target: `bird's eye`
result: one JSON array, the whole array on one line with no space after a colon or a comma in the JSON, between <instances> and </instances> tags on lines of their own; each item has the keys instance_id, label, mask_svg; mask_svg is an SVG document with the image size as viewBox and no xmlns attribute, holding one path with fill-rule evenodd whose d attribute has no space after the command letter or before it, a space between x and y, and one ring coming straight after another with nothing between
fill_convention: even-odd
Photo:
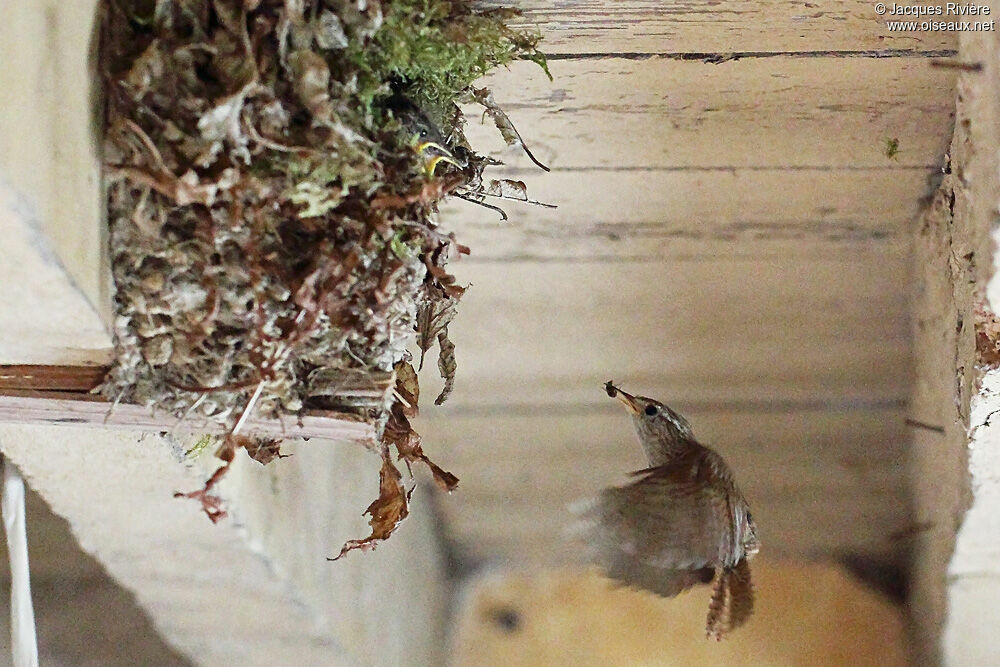
<instances>
[{"instance_id":1,"label":"bird's eye","mask_svg":"<svg viewBox=\"0 0 1000 667\"><path fill-rule=\"evenodd\" d=\"M644 411L647 416L655 416L658 412L657 406L651 404L646 407Z\"/></svg>"}]
</instances>

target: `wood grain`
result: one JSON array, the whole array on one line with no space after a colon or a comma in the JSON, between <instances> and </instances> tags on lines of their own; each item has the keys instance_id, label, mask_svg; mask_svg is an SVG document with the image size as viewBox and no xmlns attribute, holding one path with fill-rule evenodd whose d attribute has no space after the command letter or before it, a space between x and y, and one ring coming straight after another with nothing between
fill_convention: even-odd
<instances>
[{"instance_id":1,"label":"wood grain","mask_svg":"<svg viewBox=\"0 0 1000 667\"><path fill-rule=\"evenodd\" d=\"M103 366L57 366L35 365L0 365L0 391L17 390L66 391L89 392L98 386L103 380L108 368Z\"/></svg>"},{"instance_id":2,"label":"wood grain","mask_svg":"<svg viewBox=\"0 0 1000 667\"><path fill-rule=\"evenodd\" d=\"M533 63L517 63L485 80L538 158L555 168L801 168L931 167L940 163L951 133L955 71L931 67L929 58L775 58L731 61L715 65L664 58L573 60L552 62L553 83ZM468 136L474 146L486 148L515 167L528 169L531 165L518 151L504 147L494 128L479 123L480 112L470 106ZM886 156L886 141L898 139L898 151L892 158Z\"/></svg>"},{"instance_id":3,"label":"wood grain","mask_svg":"<svg viewBox=\"0 0 1000 667\"><path fill-rule=\"evenodd\" d=\"M95 29L98 2L90 0L79 2L31 2L10 6L0 27L0 107L3 111L3 129L0 133L0 167L4 181L21 200L12 205L5 201L0 188L0 226L4 240L4 265L0 270L0 284L4 285L4 304L29 322L41 320L34 330L47 336L33 341L28 325L12 326L0 340L0 354L10 347L24 353L24 357L5 357L15 361L39 358L46 363L57 355L26 354L51 342L53 348L79 346L74 356L102 362L108 357L98 355L95 326L84 318L111 323L111 300L106 269L105 203L101 183L100 85L97 75ZM15 233L17 220L4 219L9 211L28 224L26 243ZM61 331L77 333L77 340L59 341L58 332L71 315L76 319ZM9 340L6 336L28 330L24 340ZM25 291L37 301L17 299ZM83 306L69 303L75 297Z\"/></svg>"},{"instance_id":4,"label":"wood grain","mask_svg":"<svg viewBox=\"0 0 1000 667\"><path fill-rule=\"evenodd\" d=\"M568 230L574 225L661 225L707 235L716 227L736 225L781 225L819 223L851 225L861 230L877 230L891 227L907 230L922 207L922 200L931 194L935 185L934 172L924 167L905 169L890 165L869 169L792 170L783 168L687 169L649 169L631 170L601 169L510 172L525 183L530 198L558 206L552 209L511 201L504 203L510 224L499 224L499 215L452 198L440 216L444 225L477 226L515 233L530 226L541 229L556 225ZM502 204L493 197L488 202Z\"/></svg>"},{"instance_id":5,"label":"wood grain","mask_svg":"<svg viewBox=\"0 0 1000 667\"><path fill-rule=\"evenodd\" d=\"M115 406L97 397L70 393L21 391L9 390L0 395L0 423L39 425L71 425L120 430L186 433L225 433L225 428L216 422L196 417L177 418L167 413L139 405L119 404ZM250 418L243 429L244 433L277 438L323 438L369 444L376 435L372 425L338 413L313 411L298 417L291 416L281 420Z\"/></svg>"},{"instance_id":6,"label":"wood grain","mask_svg":"<svg viewBox=\"0 0 1000 667\"><path fill-rule=\"evenodd\" d=\"M111 356L112 336L98 312L103 312L82 289L82 284L67 267L71 264L67 258L56 254L59 247L40 227L39 211L33 209L27 192L15 191L0 178L0 234L2 238L2 262L0 266L0 285L3 291L0 306L0 364L107 364ZM88 220L84 216L69 218L78 228L66 238L75 239L77 234L100 236L98 217ZM88 258L76 257L77 276L91 271L95 279L99 272L99 248ZM0 137L0 172L4 169L6 155L2 144L5 137ZM82 246L76 249L81 254L89 254ZM17 67L10 63L4 70ZM4 108L4 101L0 97L0 108ZM5 91L0 83L0 96ZM10 133L6 125L3 134ZM35 163L25 169L35 169Z\"/></svg>"},{"instance_id":7,"label":"wood grain","mask_svg":"<svg viewBox=\"0 0 1000 667\"><path fill-rule=\"evenodd\" d=\"M689 409L683 397L661 397L690 420L700 441L718 450L730 464L744 490L766 503L767 497L758 489L786 490L801 486L828 484L833 493L878 488L896 474L895 458L904 453L907 436L902 408L838 410L815 408L768 412L752 409ZM582 493L599 486L624 482L627 473L646 465L626 412L605 397L603 405L587 406L576 414L495 415L489 433L475 428L477 417L457 415L420 421L427 445L452 467L469 471L463 481L464 491L484 496L512 497L525 487L536 489L535 496L567 489ZM484 459L480 454L487 449L492 456Z\"/></svg>"},{"instance_id":8,"label":"wood grain","mask_svg":"<svg viewBox=\"0 0 1000 667\"><path fill-rule=\"evenodd\" d=\"M448 404L455 407L485 405L584 404L596 398L593 387L610 378L693 401L753 400L759 402L818 400L832 402L898 400L906 395L909 379L907 295L899 286L908 271L906 247L871 242L850 252L749 258L718 256L676 258L671 261L617 264L594 261L543 263L533 261L453 265L459 281L472 283L450 328L458 352L458 384ZM434 385L433 356L427 362L421 381Z\"/></svg>"},{"instance_id":9,"label":"wood grain","mask_svg":"<svg viewBox=\"0 0 1000 667\"><path fill-rule=\"evenodd\" d=\"M547 174L520 174L532 198L558 205L555 210L513 201L489 200L505 209L510 219L504 223L495 212L455 199L442 209L441 224L473 250L462 262L557 261L659 261L687 257L797 257L861 251L871 242L888 249L887 240L904 246L915 218L934 180L932 169L897 170L893 169L813 171L765 170L673 170L621 171L600 169L591 171L557 171Z\"/></svg>"},{"instance_id":10,"label":"wood grain","mask_svg":"<svg viewBox=\"0 0 1000 667\"><path fill-rule=\"evenodd\" d=\"M194 433L225 433L223 426L206 418L187 416L183 420L149 407L126 404L113 405L100 396L89 393L103 381L108 367L93 366L0 365L0 423L36 424L40 425L75 424L121 429ZM280 419L251 418L244 429L247 433L284 438L309 437L355 440L370 442L375 436L374 426L352 416L329 411L311 410L300 416L290 415ZM339 387L335 397L353 399L376 399L380 404L391 385L391 374L380 374L375 377L360 377L348 376Z\"/></svg>"},{"instance_id":11,"label":"wood grain","mask_svg":"<svg viewBox=\"0 0 1000 667\"><path fill-rule=\"evenodd\" d=\"M512 4L524 12L520 25L538 27L544 36L543 51L554 53L709 53L844 50L848 51L897 49L916 50L957 48L956 35L946 32L889 32L868 0L852 0L803 3L789 0L762 0L755 2L736 0L684 0L668 3L657 0L518 0ZM511 6L506 0L489 0L484 5Z\"/></svg>"}]
</instances>

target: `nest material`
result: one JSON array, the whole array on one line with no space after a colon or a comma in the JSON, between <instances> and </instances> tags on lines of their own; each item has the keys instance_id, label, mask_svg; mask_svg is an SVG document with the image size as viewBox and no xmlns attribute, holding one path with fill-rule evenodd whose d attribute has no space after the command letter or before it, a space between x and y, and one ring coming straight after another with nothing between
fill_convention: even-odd
<instances>
[{"instance_id":1,"label":"nest material","mask_svg":"<svg viewBox=\"0 0 1000 667\"><path fill-rule=\"evenodd\" d=\"M105 13L101 60L107 96L106 172L112 265L116 287L116 361L101 390L113 399L155 406L181 416L195 411L235 428L246 413L276 416L309 408L351 410L384 428L382 490L399 477L388 453L391 445L401 459L428 463L406 418L416 413L416 378L402 368L398 387L375 400L344 389L378 385L409 359L407 348L416 342L422 353L437 342L445 389L438 402L451 390L456 364L446 328L464 291L446 270L448 259L466 250L436 227L437 203L450 194L477 201L519 185L483 181L483 170L495 162L476 154L465 142L458 101L482 103L510 144L521 139L486 90L470 88L472 81L493 67L523 57L544 63L536 48L538 36L508 29L503 12L476 13L462 0L161 0L141 2L109 0ZM232 437L221 455L227 462L240 442ZM453 487L455 479L433 466L439 482Z\"/></svg>"}]
</instances>

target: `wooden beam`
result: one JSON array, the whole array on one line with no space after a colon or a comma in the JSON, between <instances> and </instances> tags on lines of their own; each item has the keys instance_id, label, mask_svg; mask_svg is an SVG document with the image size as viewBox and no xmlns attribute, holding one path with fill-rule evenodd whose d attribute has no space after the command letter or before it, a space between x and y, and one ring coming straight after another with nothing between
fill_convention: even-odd
<instances>
[{"instance_id":1,"label":"wooden beam","mask_svg":"<svg viewBox=\"0 0 1000 667\"><path fill-rule=\"evenodd\" d=\"M995 33L963 33L961 61L981 64L980 70L964 73L959 83L951 167L938 196L919 225L914 254L914 291L915 387L912 403L916 417L943 426L940 432L923 429L915 433L909 460L915 517L933 527L915 541L910 607L913 611L917 654L924 660L950 665L996 664L1000 656L995 630L1000 626L1000 519L1000 370L996 362L996 317L1000 310L1000 256L997 252L996 202L1000 196L1000 41ZM993 18L1000 10L1000 2L986 2Z\"/></svg>"},{"instance_id":2,"label":"wooden beam","mask_svg":"<svg viewBox=\"0 0 1000 667\"><path fill-rule=\"evenodd\" d=\"M0 393L12 390L61 391L68 392L88 392L96 388L103 380L108 368L104 366L81 366L35 365L21 364L17 365L0 365Z\"/></svg>"},{"instance_id":3,"label":"wooden beam","mask_svg":"<svg viewBox=\"0 0 1000 667\"><path fill-rule=\"evenodd\" d=\"M532 63L518 62L484 80L538 158L552 168L589 169L695 168L700 169L748 168L851 169L925 167L940 164L952 129L954 70L930 67L931 58L895 58L779 57L730 61L718 64L660 58L643 59L607 58L551 62L552 82ZM519 151L506 148L493 126L480 123L481 109L469 106L468 140L514 167L541 174ZM896 151L886 151L889 139L897 139Z\"/></svg>"},{"instance_id":4,"label":"wooden beam","mask_svg":"<svg viewBox=\"0 0 1000 667\"><path fill-rule=\"evenodd\" d=\"M3 130L0 134L0 231L4 240L4 262L0 270L0 283L5 287L0 317L7 309L16 316L0 342L0 360L53 362L106 361L101 355L101 325L111 323L110 281L107 273L105 208L100 169L101 139L100 84L97 76L95 21L99 2L93 0L65 3L52 0L37 0L10 6L0 27L0 106ZM17 194L13 219L5 219L4 189ZM23 301L18 298L23 292L31 296Z\"/></svg>"},{"instance_id":5,"label":"wooden beam","mask_svg":"<svg viewBox=\"0 0 1000 667\"><path fill-rule=\"evenodd\" d=\"M821 244L812 252L766 259L701 256L621 264L598 261L547 263L533 261L453 265L458 280L472 284L449 331L458 349L458 377L455 392L444 407L451 410L484 406L545 406L586 405L601 401L600 383L612 377L663 397L678 396L690 401L747 401L781 404L788 401L871 402L903 400L910 382L908 297L899 282L909 266L906 245L871 245L836 254ZM433 352L424 365L434 369Z\"/></svg>"},{"instance_id":6,"label":"wooden beam","mask_svg":"<svg viewBox=\"0 0 1000 667\"><path fill-rule=\"evenodd\" d=\"M0 164L0 235L3 239L3 260L0 264L0 284L4 287L0 302L0 364L106 364L111 356L112 339L101 315L99 304L89 298L68 268L70 264L58 252L58 248L42 226L43 212L41 204L7 186L2 164ZM75 267L82 272L86 270L85 262L94 261L90 267L96 276L99 271L99 262L97 257L79 260ZM73 223L83 228L92 223L96 235L99 221L73 218ZM0 91L5 86L0 75ZM4 151L0 144L0 161Z\"/></svg>"},{"instance_id":7,"label":"wooden beam","mask_svg":"<svg viewBox=\"0 0 1000 667\"><path fill-rule=\"evenodd\" d=\"M922 209L922 200L934 192L928 167L901 168L889 159L884 166L867 169L835 169L805 170L782 168L727 168L681 169L659 168L621 170L613 167L604 169L536 171L511 173L512 177L525 182L529 196L558 208L535 206L516 201L487 200L504 208L510 220L502 224L496 213L452 197L442 209L441 223L461 234L471 228L497 231L495 242L501 242L500 235L516 237L528 231L562 239L564 231L579 236L581 229L600 226L610 234L616 225L656 225L706 237L712 235L717 229L740 224L769 225L817 222L838 223L872 231L889 227L906 230ZM471 259L491 254L493 248L461 240L472 247Z\"/></svg>"},{"instance_id":8,"label":"wooden beam","mask_svg":"<svg viewBox=\"0 0 1000 667\"><path fill-rule=\"evenodd\" d=\"M99 385L107 371L107 367L87 366L1 365L0 370L0 423L46 425L69 424L106 428L178 433L225 433L224 427L216 422L199 416L187 416L183 418L145 406L109 403L102 397L89 393ZM332 411L307 410L300 415L291 415L278 419L251 418L244 427L245 433L268 437L289 438L321 438L356 441L369 444L375 439L375 427L356 416ZM367 399L380 403L391 388L390 374L384 374L356 388L346 387L336 395L341 398Z\"/></svg>"},{"instance_id":9,"label":"wooden beam","mask_svg":"<svg viewBox=\"0 0 1000 667\"><path fill-rule=\"evenodd\" d=\"M363 512L378 492L379 458L367 449L329 440L294 441L282 449L292 456L262 466L241 452L216 489L231 516L214 525L201 513L198 502L174 497L174 492L199 489L221 463L207 451L201 456L184 456L196 438L179 439L146 433L83 428L0 424L0 448L56 513L70 521L74 537L147 610L159 633L193 664L302 665L443 664L445 610L449 595L426 495L417 490L409 518L386 544L369 554L355 553L333 564L326 561L348 539L368 534Z\"/></svg>"},{"instance_id":10,"label":"wooden beam","mask_svg":"<svg viewBox=\"0 0 1000 667\"><path fill-rule=\"evenodd\" d=\"M473 250L463 263L525 261L661 261L689 256L761 257L845 254L909 243L910 227L931 189L933 169L789 170L784 169L650 170L624 171L605 169L515 175L527 184L530 197L559 206L555 210L513 201L489 200L505 209L509 219L502 222L496 213L455 198L442 208L440 223Z\"/></svg>"},{"instance_id":11,"label":"wooden beam","mask_svg":"<svg viewBox=\"0 0 1000 667\"><path fill-rule=\"evenodd\" d=\"M0 423L35 425L72 425L132 431L221 434L226 432L225 426L205 418L190 416L180 419L171 414L148 407L128 404L113 405L102 398L84 394L8 390L0 395ZM307 411L301 415L278 419L249 418L242 433L277 438L325 438L334 440L373 443L375 436L374 426L354 416L326 411Z\"/></svg>"},{"instance_id":12,"label":"wooden beam","mask_svg":"<svg viewBox=\"0 0 1000 667\"><path fill-rule=\"evenodd\" d=\"M885 17L880 17L869 0L843 0L836 2L803 3L786 0L761 0L749 3L742 0L690 0L668 3L657 0L579 0L571 2L552 0L487 0L483 4L506 7L513 4L524 12L520 25L539 28L544 36L543 51L556 54L606 53L698 53L779 52L955 49L957 41L955 33L924 31L890 32L885 25Z\"/></svg>"}]
</instances>

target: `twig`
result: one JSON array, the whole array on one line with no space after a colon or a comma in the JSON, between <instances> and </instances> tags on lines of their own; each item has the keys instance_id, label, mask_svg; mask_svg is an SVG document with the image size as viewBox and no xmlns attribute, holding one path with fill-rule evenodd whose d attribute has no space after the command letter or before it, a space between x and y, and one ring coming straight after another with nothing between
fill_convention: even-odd
<instances>
[{"instance_id":1,"label":"twig","mask_svg":"<svg viewBox=\"0 0 1000 667\"><path fill-rule=\"evenodd\" d=\"M242 430L250 416L263 390L265 382L262 379L258 384L255 390L237 421L230 432L229 436L235 436Z\"/></svg>"},{"instance_id":2,"label":"twig","mask_svg":"<svg viewBox=\"0 0 1000 667\"><path fill-rule=\"evenodd\" d=\"M503 195L490 193L485 191L477 194L489 197L494 197L509 201L514 201L538 206L551 209L557 209L559 205L528 199L520 199Z\"/></svg>"},{"instance_id":3,"label":"twig","mask_svg":"<svg viewBox=\"0 0 1000 667\"><path fill-rule=\"evenodd\" d=\"M457 193L451 193L455 196L461 199L494 211L500 214L502 221L508 221L508 216L502 208L480 201L469 196Z\"/></svg>"}]
</instances>

